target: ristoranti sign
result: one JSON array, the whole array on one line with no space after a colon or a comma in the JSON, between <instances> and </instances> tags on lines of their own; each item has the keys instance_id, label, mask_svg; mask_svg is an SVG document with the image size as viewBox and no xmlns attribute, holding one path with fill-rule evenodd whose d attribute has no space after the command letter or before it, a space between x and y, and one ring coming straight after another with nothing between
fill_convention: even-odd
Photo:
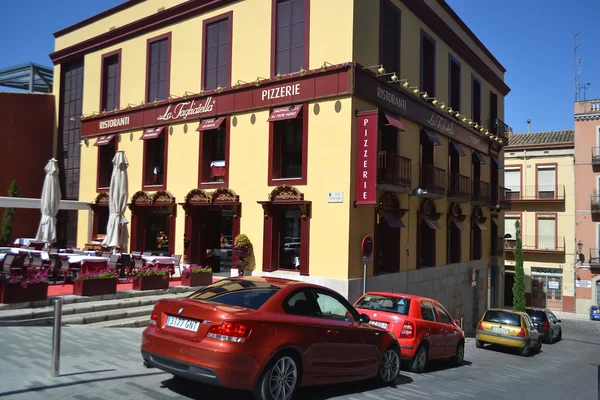
<instances>
[{"instance_id":1,"label":"ristoranti sign","mask_svg":"<svg viewBox=\"0 0 600 400\"><path fill-rule=\"evenodd\" d=\"M356 160L357 164L356 169L357 173L356 192L356 205L376 205L377 144L378 122L378 110L366 112L357 114L357 155Z\"/></svg>"},{"instance_id":2,"label":"ristoranti sign","mask_svg":"<svg viewBox=\"0 0 600 400\"><path fill-rule=\"evenodd\" d=\"M357 68L355 80L355 94L398 116L404 117L418 123L421 127L431 129L485 154L489 154L490 141L463 125L453 118L419 100L413 95L390 86L374 77Z\"/></svg>"},{"instance_id":3,"label":"ristoranti sign","mask_svg":"<svg viewBox=\"0 0 600 400\"><path fill-rule=\"evenodd\" d=\"M280 80L264 81L260 86L250 85L245 85L239 88L229 88L220 93L212 93L202 96L191 96L187 99L176 99L171 102L163 101L155 105L151 103L115 114L84 119L82 123L82 137L101 135L137 129L147 128L185 121L194 121L258 109L273 108L302 103L318 99L323 99L350 94L349 66L331 68L325 72L308 73L304 76L296 76Z\"/></svg>"}]
</instances>

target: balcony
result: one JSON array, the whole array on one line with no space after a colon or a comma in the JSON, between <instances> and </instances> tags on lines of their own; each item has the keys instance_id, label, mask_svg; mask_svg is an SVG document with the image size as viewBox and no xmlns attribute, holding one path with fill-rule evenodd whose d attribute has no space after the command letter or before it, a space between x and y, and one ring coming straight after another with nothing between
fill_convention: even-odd
<instances>
[{"instance_id":1,"label":"balcony","mask_svg":"<svg viewBox=\"0 0 600 400\"><path fill-rule=\"evenodd\" d=\"M474 204L483 205L490 204L491 200L491 188L489 183L481 181L478 182L473 180L472 185L472 193L471 199Z\"/></svg>"},{"instance_id":2,"label":"balcony","mask_svg":"<svg viewBox=\"0 0 600 400\"><path fill-rule=\"evenodd\" d=\"M564 237L560 236L547 236L525 235L521 237L523 252L538 253L550 253L565 254L565 244ZM516 245L516 239L505 240L505 252L513 252Z\"/></svg>"},{"instance_id":3,"label":"balcony","mask_svg":"<svg viewBox=\"0 0 600 400\"><path fill-rule=\"evenodd\" d=\"M593 166L597 166L600 165L600 147L593 147L592 149L592 153L591 162Z\"/></svg>"},{"instance_id":4,"label":"balcony","mask_svg":"<svg viewBox=\"0 0 600 400\"><path fill-rule=\"evenodd\" d=\"M420 187L429 195L437 195L441 197L445 195L446 183L446 173L444 169L438 168L432 165L426 164L422 164L421 167L420 183Z\"/></svg>"},{"instance_id":5,"label":"balcony","mask_svg":"<svg viewBox=\"0 0 600 400\"><path fill-rule=\"evenodd\" d=\"M492 208L505 209L509 208L509 204L507 200L507 189L503 187L495 186L491 186L491 201L490 205Z\"/></svg>"},{"instance_id":6,"label":"balcony","mask_svg":"<svg viewBox=\"0 0 600 400\"><path fill-rule=\"evenodd\" d=\"M520 187L508 187L507 199L509 203L524 202L547 202L564 203L565 199L565 185L544 185L540 186L532 185L528 185Z\"/></svg>"},{"instance_id":7,"label":"balcony","mask_svg":"<svg viewBox=\"0 0 600 400\"><path fill-rule=\"evenodd\" d=\"M448 176L448 192L447 197L451 199L455 199L457 201L467 201L470 199L471 191L471 181L470 177L455 173L449 173Z\"/></svg>"},{"instance_id":8,"label":"balcony","mask_svg":"<svg viewBox=\"0 0 600 400\"><path fill-rule=\"evenodd\" d=\"M381 186L390 186L387 188L383 188L386 190L400 192L410 191L411 187L411 159L390 152L380 151L378 152L377 169L377 183Z\"/></svg>"},{"instance_id":9,"label":"balcony","mask_svg":"<svg viewBox=\"0 0 600 400\"><path fill-rule=\"evenodd\" d=\"M595 195L591 195L590 209L592 214L600 214L600 195L596 194Z\"/></svg>"},{"instance_id":10,"label":"balcony","mask_svg":"<svg viewBox=\"0 0 600 400\"><path fill-rule=\"evenodd\" d=\"M588 262L593 265L599 265L600 263L600 249L596 248L590 248L590 254Z\"/></svg>"},{"instance_id":11,"label":"balcony","mask_svg":"<svg viewBox=\"0 0 600 400\"><path fill-rule=\"evenodd\" d=\"M512 130L510 126L509 126L501 120L497 118L493 118L488 120L489 132L494 134L502 138L507 138L507 133L511 132Z\"/></svg>"}]
</instances>

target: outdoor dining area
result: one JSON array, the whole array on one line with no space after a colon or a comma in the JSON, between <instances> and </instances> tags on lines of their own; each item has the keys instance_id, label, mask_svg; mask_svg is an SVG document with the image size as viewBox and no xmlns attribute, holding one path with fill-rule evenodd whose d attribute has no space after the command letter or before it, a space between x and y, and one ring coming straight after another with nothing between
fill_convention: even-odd
<instances>
[{"instance_id":1,"label":"outdoor dining area","mask_svg":"<svg viewBox=\"0 0 600 400\"><path fill-rule=\"evenodd\" d=\"M210 268L180 265L182 255L167 255L150 252L126 252L129 239L127 226L128 222L124 215L128 197L127 160L123 151L119 151L114 155L109 197L109 217L105 236L102 242L85 249L72 248L62 249L52 246L56 241L56 216L59 210L61 194L58 179L57 160L51 159L45 168L46 176L40 201L41 218L36 237L29 239L19 238L10 246L0 247L1 276L0 291L0 303L17 303L44 300L49 296L74 294L80 296L93 296L114 294L119 290L146 290L167 289L173 285L198 286L212 283L212 272Z\"/></svg>"}]
</instances>

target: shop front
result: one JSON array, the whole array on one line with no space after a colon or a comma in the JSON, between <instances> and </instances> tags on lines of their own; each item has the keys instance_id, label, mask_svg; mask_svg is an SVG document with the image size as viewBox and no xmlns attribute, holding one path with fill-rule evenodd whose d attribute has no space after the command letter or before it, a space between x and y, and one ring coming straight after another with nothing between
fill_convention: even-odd
<instances>
[{"instance_id":1,"label":"shop front","mask_svg":"<svg viewBox=\"0 0 600 400\"><path fill-rule=\"evenodd\" d=\"M185 212L184 257L186 263L212 267L213 273L229 276L232 264L232 250L234 238L240 233L241 204L238 196L233 190L226 188L220 188L211 193L201 189L193 189L186 195L185 200L181 205Z\"/></svg>"},{"instance_id":2,"label":"shop front","mask_svg":"<svg viewBox=\"0 0 600 400\"><path fill-rule=\"evenodd\" d=\"M153 194L143 191L138 191L132 197L129 206L131 213L131 251L150 252L157 255L172 255L175 251L175 226L177 205L173 196L168 191L158 191Z\"/></svg>"}]
</instances>

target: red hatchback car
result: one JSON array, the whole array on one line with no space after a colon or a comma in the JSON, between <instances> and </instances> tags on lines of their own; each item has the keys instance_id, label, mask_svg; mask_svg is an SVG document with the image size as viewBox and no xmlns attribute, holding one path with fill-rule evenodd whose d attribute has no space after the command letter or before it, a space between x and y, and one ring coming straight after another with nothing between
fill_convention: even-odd
<instances>
[{"instance_id":1,"label":"red hatchback car","mask_svg":"<svg viewBox=\"0 0 600 400\"><path fill-rule=\"evenodd\" d=\"M255 398L263 400L289 400L299 387L337 383L374 378L385 384L392 384L400 373L400 350L396 338L392 333L369 324L368 316L359 314L351 304L336 292L326 288L301 282L275 278L241 277L221 280L198 291L183 299L163 299L156 303L148 326L143 333L141 350L145 366L155 367L181 377L224 387L253 391Z\"/></svg>"},{"instance_id":2,"label":"red hatchback car","mask_svg":"<svg viewBox=\"0 0 600 400\"><path fill-rule=\"evenodd\" d=\"M397 336L402 352L402 358L410 361L410 371L420 373L425 370L428 360L444 358L451 358L456 365L462 364L464 357L464 334L457 321L452 319L449 312L437 301L429 298L398 293L368 292L359 299L354 305L358 311L369 316L371 324L389 330Z\"/></svg>"}]
</instances>

